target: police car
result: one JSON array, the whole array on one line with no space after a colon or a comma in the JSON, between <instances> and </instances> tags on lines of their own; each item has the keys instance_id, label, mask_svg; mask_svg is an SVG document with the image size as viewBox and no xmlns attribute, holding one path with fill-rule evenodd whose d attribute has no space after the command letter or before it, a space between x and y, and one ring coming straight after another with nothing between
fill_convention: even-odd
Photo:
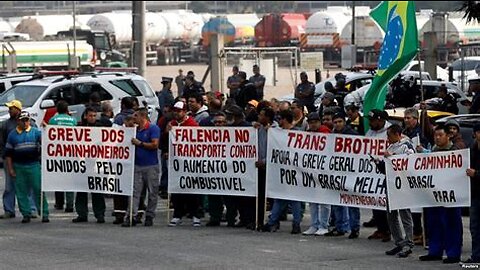
<instances>
[{"instance_id":1,"label":"police car","mask_svg":"<svg viewBox=\"0 0 480 270\"><path fill-rule=\"evenodd\" d=\"M132 96L138 99L140 107L147 107L149 112L150 119L156 122L157 114L158 100L147 81L142 77L133 73L110 72L104 73L94 73L74 75L65 74L62 76L52 76L39 79L35 79L17 84L0 95L0 121L7 119L9 118L8 109L4 104L16 99L22 101L23 109L29 112L32 117L39 126L43 121L48 122L48 120L55 112L55 104L60 100L66 100L69 104L69 110L73 116L79 121L91 94L97 92L100 96L102 102L106 101L110 101L115 114L120 112L120 103L122 98L128 96Z\"/></svg>"}]
</instances>

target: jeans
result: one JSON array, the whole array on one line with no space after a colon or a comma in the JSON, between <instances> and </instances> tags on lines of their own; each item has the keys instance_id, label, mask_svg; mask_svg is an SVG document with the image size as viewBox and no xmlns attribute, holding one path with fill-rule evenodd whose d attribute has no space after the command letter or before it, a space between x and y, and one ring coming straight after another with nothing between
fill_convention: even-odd
<instances>
[{"instance_id":1,"label":"jeans","mask_svg":"<svg viewBox=\"0 0 480 270\"><path fill-rule=\"evenodd\" d=\"M309 203L311 218L311 227L313 227L317 229L328 229L328 223L330 216L331 211L331 207L330 205L314 203Z\"/></svg>"},{"instance_id":2,"label":"jeans","mask_svg":"<svg viewBox=\"0 0 480 270\"><path fill-rule=\"evenodd\" d=\"M334 213L335 219L335 226L337 231L340 232L348 232L349 230L349 215L348 207L344 206L339 206L333 205L332 208L332 212Z\"/></svg>"},{"instance_id":3,"label":"jeans","mask_svg":"<svg viewBox=\"0 0 480 270\"><path fill-rule=\"evenodd\" d=\"M352 231L359 231L360 229L360 212L359 208L355 207L348 207L349 223L351 232Z\"/></svg>"},{"instance_id":4,"label":"jeans","mask_svg":"<svg viewBox=\"0 0 480 270\"><path fill-rule=\"evenodd\" d=\"M292 223L295 225L300 225L302 217L301 212L301 202L295 201L291 201L279 199L274 199L274 201L270 217L269 218L268 225L272 226L278 223L280 219L282 212L287 206L290 203L292 207L293 219Z\"/></svg>"},{"instance_id":5,"label":"jeans","mask_svg":"<svg viewBox=\"0 0 480 270\"><path fill-rule=\"evenodd\" d=\"M15 178L11 177L5 165L4 169L5 181L5 189L3 195L3 200L4 212L6 213L15 214L15 195L16 191ZM36 213L37 211L33 195L33 190L30 190L28 197L29 200L31 205L31 212L32 212Z\"/></svg>"},{"instance_id":6,"label":"jeans","mask_svg":"<svg viewBox=\"0 0 480 270\"><path fill-rule=\"evenodd\" d=\"M473 196L471 200L470 215L470 229L472 241L472 254L471 259L475 262L480 262L480 198L473 198Z\"/></svg>"}]
</instances>

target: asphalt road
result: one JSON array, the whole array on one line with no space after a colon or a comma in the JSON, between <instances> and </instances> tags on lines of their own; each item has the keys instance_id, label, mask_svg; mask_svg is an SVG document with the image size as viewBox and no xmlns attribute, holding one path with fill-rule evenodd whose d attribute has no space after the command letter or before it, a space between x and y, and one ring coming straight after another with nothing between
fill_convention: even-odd
<instances>
[{"instance_id":1,"label":"asphalt road","mask_svg":"<svg viewBox=\"0 0 480 270\"><path fill-rule=\"evenodd\" d=\"M393 242L383 243L378 240L368 240L367 236L374 231L370 228L361 228L360 239L350 240L346 237L323 237L290 235L290 221L282 222L280 231L269 233L256 232L243 229L220 227L212 228L203 226L198 228L191 227L191 220L186 219L182 225L173 229L167 226L166 200L159 200L154 227L140 226L125 228L112 224L113 219L111 215L112 199L107 199L107 224L96 224L94 216L90 214L88 223L74 224L70 221L76 214L53 209L54 198L52 192L48 196L51 212L50 223L42 224L39 219L34 219L28 224L20 224L21 217L17 210L17 218L6 220L0 220L0 269L461 269L459 265L445 265L440 262L420 262L417 257L427 253L422 247L416 247L411 257L404 259L384 255L385 251L393 247ZM463 259L468 258L471 248L468 226L468 218L464 218L464 242ZM362 210L362 222L368 220L372 214L369 210ZM310 218L307 213L302 223L302 229L308 228ZM3 190L3 177L0 181L0 190Z\"/></svg>"}]
</instances>

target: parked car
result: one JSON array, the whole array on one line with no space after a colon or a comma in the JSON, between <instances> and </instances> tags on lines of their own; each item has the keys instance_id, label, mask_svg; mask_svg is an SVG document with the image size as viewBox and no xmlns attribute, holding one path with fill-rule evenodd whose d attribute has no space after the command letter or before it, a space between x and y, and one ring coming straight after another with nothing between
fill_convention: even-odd
<instances>
[{"instance_id":1,"label":"parked car","mask_svg":"<svg viewBox=\"0 0 480 270\"><path fill-rule=\"evenodd\" d=\"M446 82L447 81L449 80L448 74L448 70L445 69L437 65L436 68L437 75L437 79L439 79ZM418 60L412 60L404 69L404 71L414 71L419 72L419 69ZM420 60L422 73L426 72L424 64L424 61L421 61Z\"/></svg>"},{"instance_id":2,"label":"parked car","mask_svg":"<svg viewBox=\"0 0 480 270\"><path fill-rule=\"evenodd\" d=\"M75 76L53 76L40 79L36 79L17 84L0 95L0 121L8 118L8 109L5 105L6 102L16 99L21 101L25 110L29 112L32 117L39 125L50 115L46 113L48 109L53 109L58 101L62 99L69 103L69 110L76 119L80 120L86 104L89 102L90 95L94 92L98 92L102 101L110 101L115 114L120 112L120 102L123 97L128 96L133 96L138 99L141 107L147 107L149 111L149 115L152 120L156 120L157 116L158 98L150 98L153 92L151 88L144 78L136 74L122 73L91 73L89 74L82 74Z\"/></svg>"},{"instance_id":3,"label":"parked car","mask_svg":"<svg viewBox=\"0 0 480 270\"><path fill-rule=\"evenodd\" d=\"M384 110L388 113L389 117L389 121L393 124L398 124L402 126L403 126L404 116L404 112L406 108L396 108L394 109L390 109ZM444 112L432 110L427 110L427 114L432 124L437 122L437 120L442 119L446 117L453 116L453 114L448 112Z\"/></svg>"},{"instance_id":4,"label":"parked car","mask_svg":"<svg viewBox=\"0 0 480 270\"><path fill-rule=\"evenodd\" d=\"M24 82L28 80L30 80L35 77L35 74L31 73L11 73L7 74L0 74L0 94L11 88L13 86L19 83Z\"/></svg>"}]
</instances>

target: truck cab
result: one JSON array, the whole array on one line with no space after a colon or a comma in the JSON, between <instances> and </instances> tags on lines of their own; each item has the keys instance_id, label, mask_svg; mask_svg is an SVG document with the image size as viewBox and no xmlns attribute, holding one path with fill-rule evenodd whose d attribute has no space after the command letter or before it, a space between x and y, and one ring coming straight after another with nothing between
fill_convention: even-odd
<instances>
[{"instance_id":1,"label":"truck cab","mask_svg":"<svg viewBox=\"0 0 480 270\"><path fill-rule=\"evenodd\" d=\"M76 40L86 40L88 44L92 45L95 51L97 59L97 65L105 67L126 67L127 65L125 62L125 55L119 51L114 49L115 43L114 36L106 32L102 31L89 30L81 29L76 29ZM61 39L73 39L73 29L65 31L61 31L57 33L57 37Z\"/></svg>"}]
</instances>

